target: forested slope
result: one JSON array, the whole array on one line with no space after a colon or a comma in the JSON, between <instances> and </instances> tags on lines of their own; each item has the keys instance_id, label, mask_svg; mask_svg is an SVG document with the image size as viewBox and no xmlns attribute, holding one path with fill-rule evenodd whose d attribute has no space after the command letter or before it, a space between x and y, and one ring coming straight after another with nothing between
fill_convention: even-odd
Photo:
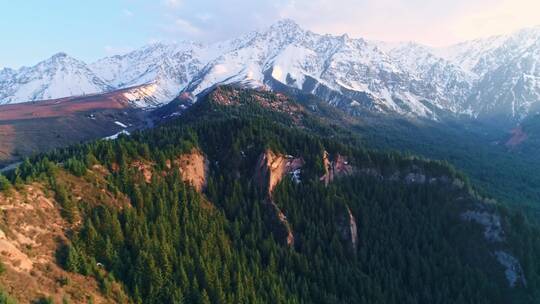
<instances>
[{"instance_id":1,"label":"forested slope","mask_svg":"<svg viewBox=\"0 0 540 304\"><path fill-rule=\"evenodd\" d=\"M24 191L24 184L37 183L49 189L51 200L64 217L67 239L56 249L57 263L68 273L96 279L104 301L143 303L534 303L540 297L540 234L524 218L477 194L467 178L447 164L394 153L375 152L364 149L352 140L346 142L347 133L319 118L284 95L221 86L178 118L159 127L111 141L99 141L55 151L26 161L2 183L6 197ZM71 182L76 180L87 181L104 194L96 197ZM1 258L9 271L2 276L12 275L13 260ZM71 291L65 301L85 302ZM50 293L56 300L63 297L65 288ZM0 276L0 283L9 282L9 278Z\"/></svg>"}]
</instances>

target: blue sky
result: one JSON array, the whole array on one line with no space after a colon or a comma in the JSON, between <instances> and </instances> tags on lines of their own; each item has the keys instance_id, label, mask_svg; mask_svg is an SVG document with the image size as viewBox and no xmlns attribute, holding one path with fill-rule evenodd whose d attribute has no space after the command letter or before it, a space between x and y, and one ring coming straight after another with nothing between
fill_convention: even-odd
<instances>
[{"instance_id":1,"label":"blue sky","mask_svg":"<svg viewBox=\"0 0 540 304\"><path fill-rule=\"evenodd\" d=\"M104 56L122 53L151 42L188 40L209 41L231 38L248 31L266 26L282 18L292 18L304 27L321 33L346 34L356 37L393 41L405 41L412 40L431 45L444 45L478 37L507 33L520 28L539 24L540 1L536 0L108 0L24 0L18 1L0 0L0 67L19 67L23 65L32 65L60 51L88 62Z\"/></svg>"},{"instance_id":2,"label":"blue sky","mask_svg":"<svg viewBox=\"0 0 540 304\"><path fill-rule=\"evenodd\" d=\"M107 1L103 0L81 1L77 0L19 1L8 1L0 0L1 4L0 11L1 46L0 53L0 66L17 67L21 65L31 65L57 52L62 51L84 60L91 60L107 54L107 48L126 48L143 44L157 33L155 23L160 17L160 12L152 5L137 1ZM145 12L146 18L134 18L130 13L128 7L140 13Z\"/></svg>"}]
</instances>

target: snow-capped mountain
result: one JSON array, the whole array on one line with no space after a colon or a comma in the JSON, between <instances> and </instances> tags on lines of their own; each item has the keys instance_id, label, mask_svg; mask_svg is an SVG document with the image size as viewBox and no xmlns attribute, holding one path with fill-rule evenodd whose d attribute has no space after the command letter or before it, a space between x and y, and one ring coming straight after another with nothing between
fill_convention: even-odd
<instances>
[{"instance_id":1,"label":"snow-capped mountain","mask_svg":"<svg viewBox=\"0 0 540 304\"><path fill-rule=\"evenodd\" d=\"M0 104L13 103L55 98L103 92L112 89L109 85L90 70L84 62L74 59L63 53L59 53L44 61L43 61L32 67L24 67L17 71L9 69L5 69L0 72Z\"/></svg>"},{"instance_id":2,"label":"snow-capped mountain","mask_svg":"<svg viewBox=\"0 0 540 304\"><path fill-rule=\"evenodd\" d=\"M289 19L277 23L266 30L252 35L235 49L209 62L197 78L188 85L186 90L196 94L217 83L241 82L256 85L264 84L271 88L283 85L316 95L335 105L354 112L368 109L378 111L432 117L436 117L436 111L446 109L451 104L452 109L461 110L450 97L456 90L466 90L469 86L466 75L459 68L448 63L442 67L438 66L427 68L421 71L411 70L396 58L392 57L392 52L387 53L376 44L360 39L351 39L346 35L340 36L320 35L304 30ZM442 82L435 84L429 77L433 77Z\"/></svg>"},{"instance_id":3,"label":"snow-capped mountain","mask_svg":"<svg viewBox=\"0 0 540 304\"><path fill-rule=\"evenodd\" d=\"M433 50L436 53L459 65L465 70L477 76L469 96L467 103L475 115L481 117L499 117L521 119L532 113L540 111L540 26L521 30L510 35L498 36L463 43L444 49Z\"/></svg>"},{"instance_id":4,"label":"snow-capped mountain","mask_svg":"<svg viewBox=\"0 0 540 304\"><path fill-rule=\"evenodd\" d=\"M176 96L179 92L193 77L204 65L196 56L193 56L193 51L203 47L199 45L176 45L154 44L124 55L105 58L89 65L97 75L116 88L121 88L135 86L152 83L156 89L155 93L163 103L169 101Z\"/></svg>"},{"instance_id":5,"label":"snow-capped mountain","mask_svg":"<svg viewBox=\"0 0 540 304\"><path fill-rule=\"evenodd\" d=\"M517 120L538 109L540 104L540 47L540 27L527 29L508 35L470 41L444 48L432 48L414 43L389 43L351 38L347 36L320 35L303 29L291 20L283 20L263 30L244 35L236 39L210 44L187 42L172 44L153 44L123 55L104 58L88 65L64 55L57 55L33 67L17 70L5 69L0 71L0 103L19 102L92 93L131 87L137 88L130 96L139 107L156 106L168 102L181 93L198 94L218 84L240 83L247 86L298 91L314 94L330 103L353 113L360 113L366 110L437 119L442 114L470 115L474 117L501 117Z\"/></svg>"}]
</instances>

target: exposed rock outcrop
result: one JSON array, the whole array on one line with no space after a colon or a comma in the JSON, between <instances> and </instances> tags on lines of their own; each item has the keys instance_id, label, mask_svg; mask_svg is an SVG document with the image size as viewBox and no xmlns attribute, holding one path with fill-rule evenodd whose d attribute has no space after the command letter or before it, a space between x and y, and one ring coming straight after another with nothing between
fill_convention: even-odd
<instances>
[{"instance_id":1,"label":"exposed rock outcrop","mask_svg":"<svg viewBox=\"0 0 540 304\"><path fill-rule=\"evenodd\" d=\"M282 210L275 203L272 198L272 193L275 188L284 177L289 174L294 181L299 182L300 178L300 170L304 163L303 158L296 158L290 155L285 155L276 153L271 150L266 150L258 159L255 171L255 180L261 189L266 192L267 198L265 202L272 222L273 232L277 239L289 246L294 246L294 234L291 226Z\"/></svg>"},{"instance_id":2,"label":"exposed rock outcrop","mask_svg":"<svg viewBox=\"0 0 540 304\"><path fill-rule=\"evenodd\" d=\"M280 208L279 208L270 198L266 200L265 205L267 208L271 221L273 233L278 240L284 244L290 247L294 246L295 239L291 225L288 221L286 216Z\"/></svg>"},{"instance_id":3,"label":"exposed rock outcrop","mask_svg":"<svg viewBox=\"0 0 540 304\"><path fill-rule=\"evenodd\" d=\"M96 304L114 302L105 298L101 292L98 283L94 278L66 271L57 264L57 253L61 245L69 243L69 231L76 228L80 222L69 223L62 217L60 205L55 199L51 189L46 185L36 182L17 189L12 189L7 193L0 192L0 212L2 216L0 220L0 258L6 270L0 277L0 284L20 303L30 303L43 296L49 296L57 303L61 303L65 297L71 303L87 303L90 296ZM100 167L100 171L92 168L85 178L75 177L63 171L58 172L56 178L57 182L70 190L70 199L75 202L80 201L90 204L103 204L120 208L128 206L129 202L124 196L111 193L106 189L106 182L101 172L107 170ZM113 294L122 294L121 288L115 283L113 287ZM59 280L66 280L70 283L66 285L59 284Z\"/></svg>"},{"instance_id":4,"label":"exposed rock outcrop","mask_svg":"<svg viewBox=\"0 0 540 304\"><path fill-rule=\"evenodd\" d=\"M357 248L358 244L358 231L357 224L356 220L348 206L347 205L345 211L338 219L338 228L340 235L341 239L349 243L351 249L355 252Z\"/></svg>"},{"instance_id":5,"label":"exposed rock outcrop","mask_svg":"<svg viewBox=\"0 0 540 304\"><path fill-rule=\"evenodd\" d=\"M442 185L449 185L452 187L459 189L463 188L466 184L460 178L454 178L444 175L436 176L430 175L423 170L413 165L412 167L401 171L396 171L391 174L384 175L379 169L370 167L361 168L354 171L361 175L375 178L380 181L402 182L408 185L439 184Z\"/></svg>"},{"instance_id":6,"label":"exposed rock outcrop","mask_svg":"<svg viewBox=\"0 0 540 304\"><path fill-rule=\"evenodd\" d=\"M407 184L425 184L427 179L425 174L411 172L411 173L406 174L404 178L404 182Z\"/></svg>"},{"instance_id":7,"label":"exposed rock outcrop","mask_svg":"<svg viewBox=\"0 0 540 304\"><path fill-rule=\"evenodd\" d=\"M269 196L271 196L272 192L282 179L288 174L295 176L299 175L298 171L304 164L304 160L301 158L296 158L290 155L277 154L270 150L266 150L259 158L256 167L255 178L261 188L266 190Z\"/></svg>"},{"instance_id":8,"label":"exposed rock outcrop","mask_svg":"<svg viewBox=\"0 0 540 304\"><path fill-rule=\"evenodd\" d=\"M461 218L466 221L470 221L478 223L484 227L484 235L485 239L491 242L500 242L504 241L504 233L502 227L501 220L500 216L494 213L486 211L473 210L469 210L461 214Z\"/></svg>"},{"instance_id":9,"label":"exposed rock outcrop","mask_svg":"<svg viewBox=\"0 0 540 304\"><path fill-rule=\"evenodd\" d=\"M206 186L209 163L205 156L199 149L194 148L188 153L186 153L179 156L173 161L175 168L178 168L181 177L184 182L192 185L198 192L202 192ZM145 160L135 160L129 165L141 173L145 183L151 183L153 175L156 173L156 164ZM162 177L163 176L170 174L173 167L171 161L167 159L166 166L167 170L161 172ZM120 169L117 164L113 164L113 171L117 173Z\"/></svg>"},{"instance_id":10,"label":"exposed rock outcrop","mask_svg":"<svg viewBox=\"0 0 540 304\"><path fill-rule=\"evenodd\" d=\"M146 183L150 183L152 179L153 172L153 168L154 164L147 162L139 160L132 162L131 166L137 169L143 176L144 180Z\"/></svg>"},{"instance_id":11,"label":"exposed rock outcrop","mask_svg":"<svg viewBox=\"0 0 540 304\"><path fill-rule=\"evenodd\" d=\"M520 261L513 255L507 251L507 247L505 235L502 223L501 216L492 208L484 203L478 203L469 209L460 214L462 220L476 223L482 226L483 230L483 236L486 241L490 242L492 247L496 248L492 253L498 262L504 269L505 276L510 287L515 287L519 284L526 286L527 282Z\"/></svg>"},{"instance_id":12,"label":"exposed rock outcrop","mask_svg":"<svg viewBox=\"0 0 540 304\"><path fill-rule=\"evenodd\" d=\"M175 161L175 163L179 168L181 176L184 182L191 184L198 192L202 192L206 186L209 163L203 153L198 149L194 148L188 153L182 155L178 157Z\"/></svg>"},{"instance_id":13,"label":"exposed rock outcrop","mask_svg":"<svg viewBox=\"0 0 540 304\"><path fill-rule=\"evenodd\" d=\"M323 165L325 170L325 174L319 179L327 185L333 181L334 179L342 176L346 176L354 174L354 169L347 160L347 158L337 153L332 161L329 154L326 150L323 155Z\"/></svg>"},{"instance_id":14,"label":"exposed rock outcrop","mask_svg":"<svg viewBox=\"0 0 540 304\"><path fill-rule=\"evenodd\" d=\"M279 93L272 93L261 89L247 91L243 89L227 86L219 86L210 94L210 99L219 105L228 106L237 106L246 103L252 102L272 111L287 114L292 119L294 123L299 124L302 120L305 110L301 105L293 101L286 95Z\"/></svg>"}]
</instances>

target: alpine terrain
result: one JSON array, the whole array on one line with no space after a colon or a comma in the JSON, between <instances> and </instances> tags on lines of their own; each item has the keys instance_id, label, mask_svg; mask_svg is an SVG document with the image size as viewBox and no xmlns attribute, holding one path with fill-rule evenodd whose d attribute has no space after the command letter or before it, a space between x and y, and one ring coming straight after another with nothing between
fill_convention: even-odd
<instances>
[{"instance_id":1,"label":"alpine terrain","mask_svg":"<svg viewBox=\"0 0 540 304\"><path fill-rule=\"evenodd\" d=\"M313 94L333 105L354 113L371 111L434 119L440 119L448 115L487 119L495 118L503 122L518 122L539 110L540 84L540 27L523 29L512 34L465 42L443 48L433 48L414 43L389 43L351 38L345 34L341 36L321 35L303 29L291 20L283 20L264 30L253 32L231 40L210 44L183 42L175 44L153 44L123 55L104 58L87 64L60 53L32 67L25 67L18 70L5 69L0 72L0 103L15 103L95 93L146 85L138 94L151 102L137 103L142 107L154 106L167 103L182 92L195 96L216 85L238 83L253 87L265 87Z\"/></svg>"},{"instance_id":2,"label":"alpine terrain","mask_svg":"<svg viewBox=\"0 0 540 304\"><path fill-rule=\"evenodd\" d=\"M25 303L419 303L536 303L540 293L540 230L526 221L521 213L507 209L499 203L480 194L467 178L448 164L400 154L367 150L345 129L329 124L325 117L282 94L225 86L214 89L179 117L172 118L159 127L110 140L101 140L56 151L28 159L0 180L1 233L0 237L2 269L0 299Z\"/></svg>"},{"instance_id":3,"label":"alpine terrain","mask_svg":"<svg viewBox=\"0 0 540 304\"><path fill-rule=\"evenodd\" d=\"M206 304L239 303L484 304L540 304L540 50L540 27L525 28L508 34L467 41L445 47L432 47L413 42L390 42L311 32L288 18L262 29L218 42L153 43L125 53L87 63L61 52L30 67L0 69L0 304L33 303L187 303ZM118 34L125 27L146 26L140 11L123 10L123 20L113 13L117 27L107 27L102 36ZM159 1L171 16L191 6L183 1ZM104 22L91 25L103 30L108 16L100 6ZM180 18L174 24L199 33ZM130 31L148 41L145 32ZM88 34L84 46L96 41ZM200 22L211 17L196 15Z\"/></svg>"}]
</instances>

